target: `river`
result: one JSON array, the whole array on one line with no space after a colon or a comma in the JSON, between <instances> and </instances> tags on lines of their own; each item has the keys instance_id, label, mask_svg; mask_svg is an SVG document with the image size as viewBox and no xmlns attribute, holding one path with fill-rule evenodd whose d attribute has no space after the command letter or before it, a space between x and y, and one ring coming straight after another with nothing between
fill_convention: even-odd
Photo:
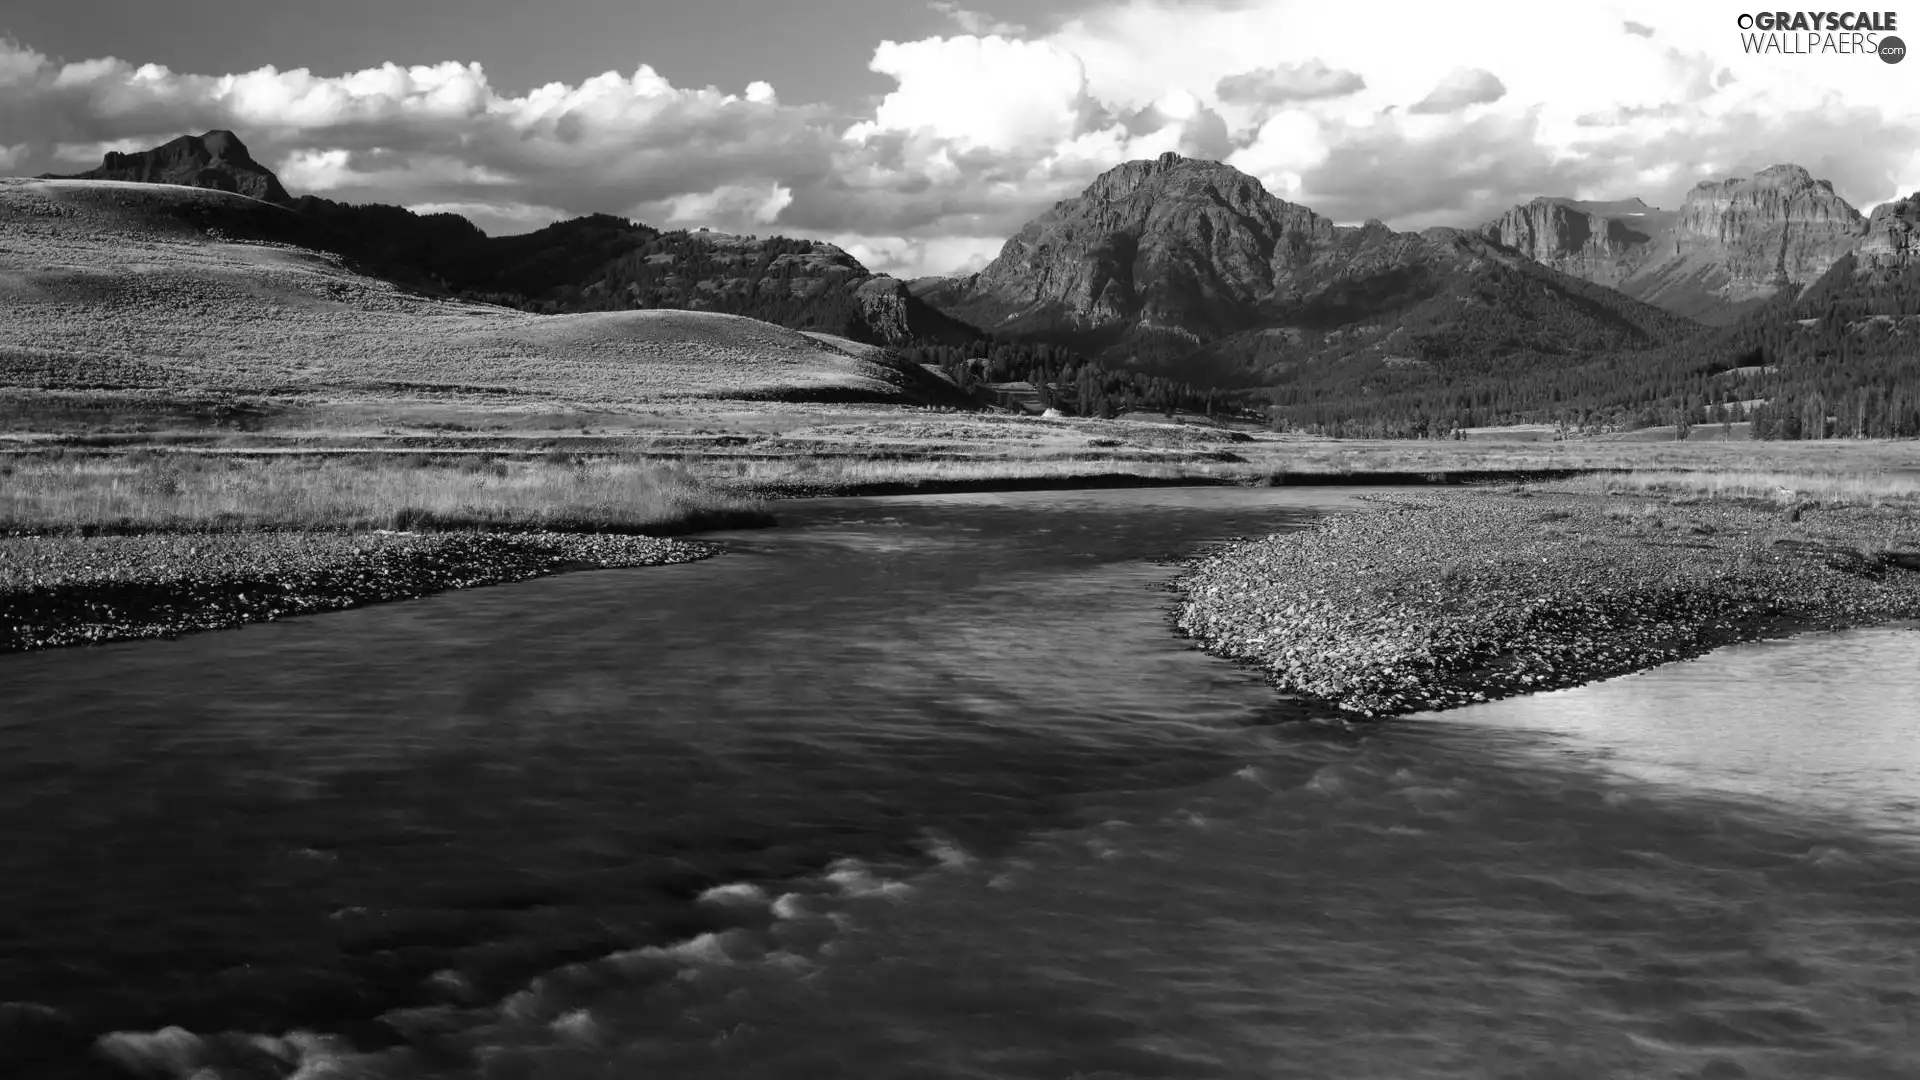
<instances>
[{"instance_id":1,"label":"river","mask_svg":"<svg viewBox=\"0 0 1920 1080\"><path fill-rule=\"evenodd\" d=\"M1168 558L1214 541L1302 526L1353 492L1280 488L953 495L787 504L779 529L718 535L730 553L688 566L583 573L187 637L0 658L0 1072L10 1077L351 1078L904 1077L1913 1077L1920 1048L1920 634L1892 628L1753 645L1603 684L1376 725L1345 726L1171 633Z\"/></svg>"}]
</instances>

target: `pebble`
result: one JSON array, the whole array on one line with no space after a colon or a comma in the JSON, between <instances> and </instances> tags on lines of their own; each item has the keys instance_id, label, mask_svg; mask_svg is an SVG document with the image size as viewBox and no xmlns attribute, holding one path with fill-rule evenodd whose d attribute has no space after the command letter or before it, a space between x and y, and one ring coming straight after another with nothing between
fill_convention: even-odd
<instances>
[{"instance_id":1,"label":"pebble","mask_svg":"<svg viewBox=\"0 0 1920 1080\"><path fill-rule=\"evenodd\" d=\"M1790 517L1773 503L1725 500L1676 505L1660 498L1548 491L1520 493L1467 491L1428 496L1373 496L1365 510L1323 519L1305 530L1248 541L1193 561L1178 583L1177 626L1210 653L1257 667L1280 691L1319 699L1365 717L1391 716L1576 685L1698 655L1720 645L1809 629L1831 629L1920 616L1920 574L1908 569L1920 544L1920 522L1909 512L1861 507L1818 507Z\"/></svg>"},{"instance_id":2,"label":"pebble","mask_svg":"<svg viewBox=\"0 0 1920 1080\"><path fill-rule=\"evenodd\" d=\"M351 533L237 532L229 533L159 533L95 537L38 535L0 537L0 653L86 643L173 636L456 589L522 580L569 570L663 565L707 558L721 549L709 544L637 535L538 532Z\"/></svg>"}]
</instances>

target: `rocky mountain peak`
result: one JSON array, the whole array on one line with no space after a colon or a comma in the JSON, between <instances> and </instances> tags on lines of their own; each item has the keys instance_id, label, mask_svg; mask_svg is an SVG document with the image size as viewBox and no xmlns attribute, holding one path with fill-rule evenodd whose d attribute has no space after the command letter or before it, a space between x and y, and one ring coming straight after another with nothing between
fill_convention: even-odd
<instances>
[{"instance_id":1,"label":"rocky mountain peak","mask_svg":"<svg viewBox=\"0 0 1920 1080\"><path fill-rule=\"evenodd\" d=\"M216 129L198 136L184 135L153 149L125 153L108 151L100 167L77 175L49 178L123 181L181 185L227 191L268 202L290 206L294 202L273 172L253 159L242 140L230 130Z\"/></svg>"},{"instance_id":2,"label":"rocky mountain peak","mask_svg":"<svg viewBox=\"0 0 1920 1080\"><path fill-rule=\"evenodd\" d=\"M1674 257L1698 256L1725 267L1726 287L1736 293L1760 296L1790 282L1812 282L1855 246L1865 226L1860 213L1836 194L1828 181L1815 179L1805 169L1795 165L1775 165L1749 178L1702 182L1689 191L1673 228L1671 251Z\"/></svg>"},{"instance_id":3,"label":"rocky mountain peak","mask_svg":"<svg viewBox=\"0 0 1920 1080\"><path fill-rule=\"evenodd\" d=\"M1242 318L1248 306L1271 296L1287 269L1333 238L1337 227L1329 220L1269 194L1257 179L1225 164L1168 154L1121 164L1095 178L1079 196L1058 203L1007 241L997 258L973 278L961 306L991 326L1041 312L1089 330L1142 323L1186 333L1201 333Z\"/></svg>"},{"instance_id":4,"label":"rocky mountain peak","mask_svg":"<svg viewBox=\"0 0 1920 1080\"><path fill-rule=\"evenodd\" d=\"M1661 314L1624 304L1625 316L1595 307L1586 291L1594 288L1541 269L1469 231L1436 227L1417 233L1396 231L1377 218L1349 227L1270 194L1257 179L1227 165L1169 155L1117 165L1019 230L984 270L961 280L916 283L915 292L931 303L998 336L1059 342L1120 364L1154 366L1233 381L1311 357L1425 357L1436 362L1483 338L1499 349L1531 348L1553 335L1548 329L1578 323L1581 344L1639 341L1663 327Z\"/></svg>"}]
</instances>

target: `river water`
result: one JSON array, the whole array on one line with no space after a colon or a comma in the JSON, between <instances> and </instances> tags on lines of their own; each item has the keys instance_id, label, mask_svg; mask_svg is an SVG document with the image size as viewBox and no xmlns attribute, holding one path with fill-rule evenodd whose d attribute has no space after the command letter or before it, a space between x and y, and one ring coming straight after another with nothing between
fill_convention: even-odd
<instances>
[{"instance_id":1,"label":"river water","mask_svg":"<svg viewBox=\"0 0 1920 1080\"><path fill-rule=\"evenodd\" d=\"M1755 645L1589 687L1350 729L1173 635L1165 561L1211 541L1296 527L1348 500L1342 490L1155 489L825 501L786 506L780 529L723 535L729 554L689 566L578 574L189 637L0 658L0 1075L24 1077L490 1077L1290 1077L1313 1078L1916 1077L1920 1057L1920 633L1892 628Z\"/></svg>"}]
</instances>

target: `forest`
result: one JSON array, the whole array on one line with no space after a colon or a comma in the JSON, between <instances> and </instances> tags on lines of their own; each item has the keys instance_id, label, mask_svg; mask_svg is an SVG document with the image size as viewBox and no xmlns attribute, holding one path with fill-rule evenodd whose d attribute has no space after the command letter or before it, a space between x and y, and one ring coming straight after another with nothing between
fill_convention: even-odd
<instances>
[{"instance_id":1,"label":"forest","mask_svg":"<svg viewBox=\"0 0 1920 1080\"><path fill-rule=\"evenodd\" d=\"M1861 269L1849 255L1801 295L1790 289L1730 327L1697 331L1651 349L1509 353L1496 364L1475 360L1472 351L1395 366L1373 360L1354 360L1278 373L1270 392L1275 426L1335 436L1442 437L1460 428L1520 423L1554 423L1572 431L1631 430L1653 426L1751 421L1753 438L1920 437L1920 267Z\"/></svg>"}]
</instances>

